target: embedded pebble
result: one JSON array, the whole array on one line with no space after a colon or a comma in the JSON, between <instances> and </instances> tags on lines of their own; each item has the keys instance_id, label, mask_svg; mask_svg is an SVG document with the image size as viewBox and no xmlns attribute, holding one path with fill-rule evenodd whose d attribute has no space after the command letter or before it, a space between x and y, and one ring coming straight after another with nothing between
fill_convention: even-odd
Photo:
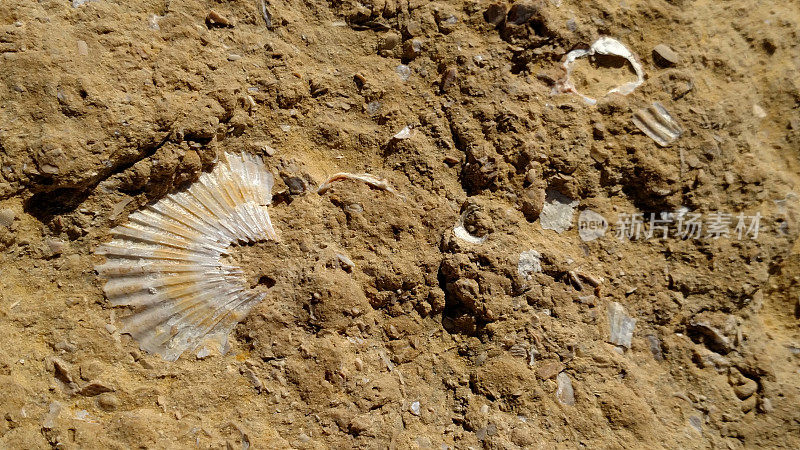
<instances>
[{"instance_id":1,"label":"embedded pebble","mask_svg":"<svg viewBox=\"0 0 800 450\"><path fill-rule=\"evenodd\" d=\"M422 35L424 32L421 25L417 22L409 22L406 26L406 32L409 36L414 37Z\"/></svg>"},{"instance_id":2,"label":"embedded pebble","mask_svg":"<svg viewBox=\"0 0 800 450\"><path fill-rule=\"evenodd\" d=\"M68 353L71 353L77 350L77 346L74 344L70 343L66 341L61 341L56 344L55 344L54 348L57 350Z\"/></svg>"},{"instance_id":3,"label":"embedded pebble","mask_svg":"<svg viewBox=\"0 0 800 450\"><path fill-rule=\"evenodd\" d=\"M96 0L72 0L72 6L75 8L91 2L98 1Z\"/></svg>"},{"instance_id":4,"label":"embedded pebble","mask_svg":"<svg viewBox=\"0 0 800 450\"><path fill-rule=\"evenodd\" d=\"M607 313L610 327L610 337L609 341L613 344L630 348L633 333L637 320L630 317L626 312L623 306L616 302L611 302L608 307Z\"/></svg>"},{"instance_id":5,"label":"embedded pebble","mask_svg":"<svg viewBox=\"0 0 800 450\"><path fill-rule=\"evenodd\" d=\"M283 179L292 195L300 195L304 193L307 189L307 185L305 181L301 178L296 176L290 176Z\"/></svg>"},{"instance_id":6,"label":"embedded pebble","mask_svg":"<svg viewBox=\"0 0 800 450\"><path fill-rule=\"evenodd\" d=\"M415 58L421 54L422 50L422 40L417 38L413 38L405 42L403 46L403 57L406 59L411 60Z\"/></svg>"},{"instance_id":7,"label":"embedded pebble","mask_svg":"<svg viewBox=\"0 0 800 450\"><path fill-rule=\"evenodd\" d=\"M197 351L195 356L198 360L202 360L206 358L211 355L211 351L208 347L204 346Z\"/></svg>"},{"instance_id":8,"label":"embedded pebble","mask_svg":"<svg viewBox=\"0 0 800 450\"><path fill-rule=\"evenodd\" d=\"M454 67L450 67L445 70L442 76L440 87L442 92L447 92L455 85L458 78L458 70Z\"/></svg>"},{"instance_id":9,"label":"embedded pebble","mask_svg":"<svg viewBox=\"0 0 800 450\"><path fill-rule=\"evenodd\" d=\"M7 228L11 226L15 218L15 212L10 209L6 208L4 209L0 209L0 227L4 227Z\"/></svg>"},{"instance_id":10,"label":"embedded pebble","mask_svg":"<svg viewBox=\"0 0 800 450\"><path fill-rule=\"evenodd\" d=\"M43 174L52 175L58 174L60 171L59 167L51 164L45 164L47 163L40 165L40 169Z\"/></svg>"},{"instance_id":11,"label":"embedded pebble","mask_svg":"<svg viewBox=\"0 0 800 450\"><path fill-rule=\"evenodd\" d=\"M62 408L62 406L59 402L55 401L50 403L48 413L43 417L42 428L47 429L53 429L55 425L55 422L59 416Z\"/></svg>"},{"instance_id":12,"label":"embedded pebble","mask_svg":"<svg viewBox=\"0 0 800 450\"><path fill-rule=\"evenodd\" d=\"M458 20L456 16L452 14L443 14L439 16L437 21L440 31L444 34L448 34L455 30Z\"/></svg>"},{"instance_id":13,"label":"embedded pebble","mask_svg":"<svg viewBox=\"0 0 800 450\"><path fill-rule=\"evenodd\" d=\"M401 42L401 38L400 34L394 31L390 31L383 36L381 41L379 45L379 50L392 50Z\"/></svg>"},{"instance_id":14,"label":"embedded pebble","mask_svg":"<svg viewBox=\"0 0 800 450\"><path fill-rule=\"evenodd\" d=\"M650 334L646 336L649 346L655 360L660 361L664 360L663 354L660 341L657 336L653 335L654 334Z\"/></svg>"},{"instance_id":15,"label":"embedded pebble","mask_svg":"<svg viewBox=\"0 0 800 450\"><path fill-rule=\"evenodd\" d=\"M494 26L498 25L505 20L506 16L506 6L501 3L493 3L484 11L483 16L486 22Z\"/></svg>"},{"instance_id":16,"label":"embedded pebble","mask_svg":"<svg viewBox=\"0 0 800 450\"><path fill-rule=\"evenodd\" d=\"M668 46L662 43L657 45L653 48L653 57L655 62L659 65L663 67L674 66L680 62L680 57L678 53L677 53Z\"/></svg>"},{"instance_id":17,"label":"embedded pebble","mask_svg":"<svg viewBox=\"0 0 800 450\"><path fill-rule=\"evenodd\" d=\"M410 404L410 412L416 416L419 416L421 412L420 409L420 401L416 401Z\"/></svg>"},{"instance_id":18,"label":"embedded pebble","mask_svg":"<svg viewBox=\"0 0 800 450\"><path fill-rule=\"evenodd\" d=\"M700 417L696 416L690 416L688 420L690 425L699 432L703 433L702 432L702 420Z\"/></svg>"},{"instance_id":19,"label":"embedded pebble","mask_svg":"<svg viewBox=\"0 0 800 450\"><path fill-rule=\"evenodd\" d=\"M708 348L719 353L726 354L735 349L729 338L726 336L719 330L704 321L697 321L693 319L689 323L689 329L694 332L700 334L706 338L704 342Z\"/></svg>"},{"instance_id":20,"label":"embedded pebble","mask_svg":"<svg viewBox=\"0 0 800 450\"><path fill-rule=\"evenodd\" d=\"M540 5L533 2L519 1L514 3L508 11L507 22L517 25L523 25L536 16L541 16Z\"/></svg>"},{"instance_id":21,"label":"embedded pebble","mask_svg":"<svg viewBox=\"0 0 800 450\"><path fill-rule=\"evenodd\" d=\"M85 386L78 391L78 394L89 397L96 396L103 393L110 392L114 391L114 389L101 383L97 382L93 382Z\"/></svg>"},{"instance_id":22,"label":"embedded pebble","mask_svg":"<svg viewBox=\"0 0 800 450\"><path fill-rule=\"evenodd\" d=\"M45 241L47 248L50 252L50 255L53 256L59 255L63 253L66 247L66 243L63 240L51 238L47 238Z\"/></svg>"},{"instance_id":23,"label":"embedded pebble","mask_svg":"<svg viewBox=\"0 0 800 450\"><path fill-rule=\"evenodd\" d=\"M88 56L89 52L88 44L84 41L83 40L79 40L76 42L77 46L78 54L82 56Z\"/></svg>"},{"instance_id":24,"label":"embedded pebble","mask_svg":"<svg viewBox=\"0 0 800 450\"><path fill-rule=\"evenodd\" d=\"M544 380L553 378L559 375L563 371L565 367L562 363L556 361L547 363L540 366L536 371L538 377Z\"/></svg>"},{"instance_id":25,"label":"embedded pebble","mask_svg":"<svg viewBox=\"0 0 800 450\"><path fill-rule=\"evenodd\" d=\"M105 411L114 411L120 406L120 402L116 395L107 392L107 393L100 394L97 398L97 403L99 407Z\"/></svg>"},{"instance_id":26,"label":"embedded pebble","mask_svg":"<svg viewBox=\"0 0 800 450\"><path fill-rule=\"evenodd\" d=\"M213 10L211 10L206 17L206 23L208 27L232 27L233 25L231 21L217 12Z\"/></svg>"},{"instance_id":27,"label":"embedded pebble","mask_svg":"<svg viewBox=\"0 0 800 450\"><path fill-rule=\"evenodd\" d=\"M410 68L406 65L405 64L401 64L397 66L395 70L398 75L403 81L407 81L410 78L411 72Z\"/></svg>"},{"instance_id":28,"label":"embedded pebble","mask_svg":"<svg viewBox=\"0 0 800 450\"><path fill-rule=\"evenodd\" d=\"M573 387L571 381L569 377L566 373L562 372L558 374L557 379L558 387L556 392L556 396L559 402L562 404L571 406L575 404L574 393Z\"/></svg>"},{"instance_id":29,"label":"embedded pebble","mask_svg":"<svg viewBox=\"0 0 800 450\"><path fill-rule=\"evenodd\" d=\"M365 107L366 112L371 115L375 114L381 109L382 105L381 103L377 101L373 101L373 102L368 103Z\"/></svg>"},{"instance_id":30,"label":"embedded pebble","mask_svg":"<svg viewBox=\"0 0 800 450\"><path fill-rule=\"evenodd\" d=\"M577 24L574 18L571 18L566 21L566 26L568 30L573 32L577 30Z\"/></svg>"}]
</instances>

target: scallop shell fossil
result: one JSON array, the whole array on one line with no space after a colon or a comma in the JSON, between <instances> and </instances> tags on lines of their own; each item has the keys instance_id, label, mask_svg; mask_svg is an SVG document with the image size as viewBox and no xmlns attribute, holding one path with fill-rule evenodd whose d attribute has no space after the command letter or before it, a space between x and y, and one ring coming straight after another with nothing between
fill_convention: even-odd
<instances>
[{"instance_id":1,"label":"scallop shell fossil","mask_svg":"<svg viewBox=\"0 0 800 450\"><path fill-rule=\"evenodd\" d=\"M131 214L128 222L111 230L114 240L99 247L95 254L106 256L107 262L95 268L99 275L107 279L103 290L113 306L125 305L140 308L138 312L123 319L124 326L121 332L130 334L144 350L157 354L169 361L174 361L185 351L198 350L198 356L208 354L209 348L214 345L221 354L228 350L228 334L265 295L250 288L243 275L242 269L224 261L232 244L277 240L268 212L274 180L259 157L245 154L226 154L224 159L212 172L201 175L198 181L182 192L173 193L144 209Z\"/></svg>"}]
</instances>

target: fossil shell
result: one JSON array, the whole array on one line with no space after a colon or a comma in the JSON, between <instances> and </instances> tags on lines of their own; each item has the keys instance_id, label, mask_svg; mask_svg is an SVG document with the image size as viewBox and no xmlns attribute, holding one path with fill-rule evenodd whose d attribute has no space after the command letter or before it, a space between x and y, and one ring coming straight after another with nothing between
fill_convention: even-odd
<instances>
[{"instance_id":1,"label":"fossil shell","mask_svg":"<svg viewBox=\"0 0 800 450\"><path fill-rule=\"evenodd\" d=\"M231 244L277 239L267 211L274 179L258 156L225 154L225 158L212 172L201 175L198 181L184 191L171 194L146 208L130 215L129 222L112 229L113 240L100 246L95 253L106 256L107 262L95 268L99 275L107 279L104 289L106 296L113 306L124 305L140 308L138 312L123 319L124 326L121 332L132 335L144 350L158 354L166 360L175 361L185 350L208 352L207 345L215 345L221 354L227 350L227 337L232 329L265 295L249 288L241 269L222 260Z\"/></svg>"},{"instance_id":2,"label":"fossil shell","mask_svg":"<svg viewBox=\"0 0 800 450\"><path fill-rule=\"evenodd\" d=\"M647 108L643 108L637 111L633 116L632 121L641 131L656 142L660 146L665 147L669 145L677 139L682 133L682 129L665 108L659 102L654 102Z\"/></svg>"},{"instance_id":3,"label":"fossil shell","mask_svg":"<svg viewBox=\"0 0 800 450\"><path fill-rule=\"evenodd\" d=\"M596 99L586 96L578 91L570 79L572 72L572 66L575 60L579 58L596 54L605 55L612 55L621 57L627 60L633 69L637 77L636 81L626 82L608 91L606 95L614 93L618 93L622 95L627 95L643 83L645 74L643 69L637 58L630 50L617 40L609 37L601 37L591 45L589 49L577 49L568 53L562 66L565 72L565 77L556 84L556 92L573 93L581 97L587 104L594 105L598 102Z\"/></svg>"}]
</instances>

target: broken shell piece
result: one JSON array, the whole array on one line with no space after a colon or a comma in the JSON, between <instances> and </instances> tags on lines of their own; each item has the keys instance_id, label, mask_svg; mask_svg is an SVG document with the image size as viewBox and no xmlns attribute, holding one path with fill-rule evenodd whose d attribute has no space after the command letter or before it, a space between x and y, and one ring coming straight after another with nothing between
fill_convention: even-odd
<instances>
[{"instance_id":1,"label":"broken shell piece","mask_svg":"<svg viewBox=\"0 0 800 450\"><path fill-rule=\"evenodd\" d=\"M659 145L663 147L667 146L676 140L683 132L681 128L664 107L659 102L653 102L651 106L638 110L633 116L632 121L642 132L655 141Z\"/></svg>"},{"instance_id":2,"label":"broken shell piece","mask_svg":"<svg viewBox=\"0 0 800 450\"><path fill-rule=\"evenodd\" d=\"M328 191L331 187L333 182L349 179L361 181L374 188L381 189L392 193L396 195L399 195L388 183L385 179L380 179L368 173L357 174L342 172L333 175L320 186L317 192L321 195Z\"/></svg>"},{"instance_id":3,"label":"broken shell piece","mask_svg":"<svg viewBox=\"0 0 800 450\"><path fill-rule=\"evenodd\" d=\"M627 313L622 305L616 302L611 302L608 306L607 312L610 328L610 342L616 345L620 345L630 349L633 333L637 320L630 317Z\"/></svg>"},{"instance_id":4,"label":"broken shell piece","mask_svg":"<svg viewBox=\"0 0 800 450\"><path fill-rule=\"evenodd\" d=\"M465 208L453 229L454 235L461 240L474 244L482 244L487 238L487 236L480 236L482 237L475 236L469 233L464 226L465 219L470 214L474 212L479 208L475 205L470 205Z\"/></svg>"},{"instance_id":5,"label":"broken shell piece","mask_svg":"<svg viewBox=\"0 0 800 450\"><path fill-rule=\"evenodd\" d=\"M559 192L554 190L548 190L546 193L546 198L539 218L542 229L546 229L553 230L560 234L569 229L572 225L572 221L574 214L574 210L579 204L579 200L572 200Z\"/></svg>"},{"instance_id":6,"label":"broken shell piece","mask_svg":"<svg viewBox=\"0 0 800 450\"><path fill-rule=\"evenodd\" d=\"M114 239L98 248L96 253L107 257L106 263L95 268L99 275L107 280L103 290L113 306L141 307L136 313L123 319L123 333L130 334L144 350L157 354L169 361L174 361L185 351L199 349L201 358L211 347L224 354L228 348L228 336L233 327L267 295L251 289L242 274L241 268L225 262L222 257L228 254L230 244L277 240L268 212L274 180L259 157L245 154L237 155L225 154L225 160L184 191L172 194L140 211L131 214L128 222L111 230Z\"/></svg>"},{"instance_id":7,"label":"broken shell piece","mask_svg":"<svg viewBox=\"0 0 800 450\"><path fill-rule=\"evenodd\" d=\"M566 73L564 79L560 81L555 85L558 92L566 93L570 92L580 96L587 104L594 105L598 102L596 99L581 94L576 88L570 79L572 71L572 66L575 60L579 58L596 54L618 56L627 60L630 64L637 76L637 80L622 84L608 91L606 95L617 93L624 95L630 94L633 90L644 82L644 70L635 55L626 47L620 42L615 39L608 37L601 37L591 45L589 49L580 49L574 50L568 53L562 66Z\"/></svg>"},{"instance_id":8,"label":"broken shell piece","mask_svg":"<svg viewBox=\"0 0 800 450\"><path fill-rule=\"evenodd\" d=\"M403 140L411 138L413 134L412 129L410 126L405 126L404 128L394 135L392 137L393 140Z\"/></svg>"},{"instance_id":9,"label":"broken shell piece","mask_svg":"<svg viewBox=\"0 0 800 450\"><path fill-rule=\"evenodd\" d=\"M518 264L518 272L521 277L527 280L531 280L534 273L538 273L542 271L541 262L541 254L535 250L529 250L521 253L520 252Z\"/></svg>"}]
</instances>

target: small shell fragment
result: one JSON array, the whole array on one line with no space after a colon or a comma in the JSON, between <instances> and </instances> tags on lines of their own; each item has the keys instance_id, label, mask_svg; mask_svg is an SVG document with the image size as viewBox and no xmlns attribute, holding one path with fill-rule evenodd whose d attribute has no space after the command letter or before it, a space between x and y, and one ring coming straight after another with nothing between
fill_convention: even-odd
<instances>
[{"instance_id":1,"label":"small shell fragment","mask_svg":"<svg viewBox=\"0 0 800 450\"><path fill-rule=\"evenodd\" d=\"M328 191L334 182L349 179L361 181L374 188L384 190L392 193L398 195L396 190L390 186L385 179L380 179L368 173L354 174L345 172L341 172L333 175L326 180L318 189L317 193L321 195Z\"/></svg>"},{"instance_id":2,"label":"small shell fragment","mask_svg":"<svg viewBox=\"0 0 800 450\"><path fill-rule=\"evenodd\" d=\"M474 244L481 244L486 240L486 236L481 237L477 237L472 235L464 228L463 224L459 222L454 228L453 231L456 237L467 242Z\"/></svg>"},{"instance_id":3,"label":"small shell fragment","mask_svg":"<svg viewBox=\"0 0 800 450\"><path fill-rule=\"evenodd\" d=\"M526 280L531 280L533 277L532 273L538 273L542 271L541 262L541 254L535 250L529 250L520 253L517 267L519 275Z\"/></svg>"},{"instance_id":4,"label":"small shell fragment","mask_svg":"<svg viewBox=\"0 0 800 450\"><path fill-rule=\"evenodd\" d=\"M392 139L397 140L403 140L408 139L413 136L412 135L412 129L410 126L406 126L398 132L394 135L393 134Z\"/></svg>"},{"instance_id":5,"label":"small shell fragment","mask_svg":"<svg viewBox=\"0 0 800 450\"><path fill-rule=\"evenodd\" d=\"M628 61L636 74L638 80L624 83L608 91L606 95L617 93L624 95L630 94L633 90L644 82L644 70L636 57L630 50L617 40L609 37L601 37L592 44L589 49L577 49L568 53L562 66L566 73L564 78L556 84L556 92L573 93L583 98L586 103L593 105L597 103L596 99L581 94L576 88L570 79L572 71L572 66L575 60L579 58L596 54L605 55L610 55L622 57Z\"/></svg>"},{"instance_id":6,"label":"small shell fragment","mask_svg":"<svg viewBox=\"0 0 800 450\"><path fill-rule=\"evenodd\" d=\"M474 212L477 208L473 205L468 207L463 211L456 224L454 225L453 232L456 237L466 242L474 244L481 244L486 241L488 236L475 236L469 233L464 226L464 222L468 215Z\"/></svg>"},{"instance_id":7,"label":"small shell fragment","mask_svg":"<svg viewBox=\"0 0 800 450\"><path fill-rule=\"evenodd\" d=\"M251 289L243 276L241 268L222 261L230 245L278 239L267 212L274 180L258 156L225 154L225 159L186 190L171 194L146 208L130 215L128 222L111 230L113 240L98 247L96 254L106 256L106 262L95 268L99 275L107 279L104 292L112 305L138 308L137 312L123 319L122 333L130 334L142 348L172 362L186 351L199 350L198 358L207 355L209 346L224 354L228 349L227 339L231 330L267 294Z\"/></svg>"},{"instance_id":8,"label":"small shell fragment","mask_svg":"<svg viewBox=\"0 0 800 450\"><path fill-rule=\"evenodd\" d=\"M579 200L572 200L559 192L554 190L548 190L546 193L546 198L539 219L542 229L553 230L560 234L571 228L574 214L574 210L579 204Z\"/></svg>"},{"instance_id":9,"label":"small shell fragment","mask_svg":"<svg viewBox=\"0 0 800 450\"><path fill-rule=\"evenodd\" d=\"M633 116L632 121L641 131L656 142L660 146L664 147L669 145L681 136L683 131L676 121L672 117L666 109L659 102L654 102L647 108L643 108L637 111Z\"/></svg>"},{"instance_id":10,"label":"small shell fragment","mask_svg":"<svg viewBox=\"0 0 800 450\"><path fill-rule=\"evenodd\" d=\"M610 337L609 341L614 344L630 348L634 329L637 321L629 316L622 305L616 302L611 302L608 306L607 312L610 330Z\"/></svg>"}]
</instances>

